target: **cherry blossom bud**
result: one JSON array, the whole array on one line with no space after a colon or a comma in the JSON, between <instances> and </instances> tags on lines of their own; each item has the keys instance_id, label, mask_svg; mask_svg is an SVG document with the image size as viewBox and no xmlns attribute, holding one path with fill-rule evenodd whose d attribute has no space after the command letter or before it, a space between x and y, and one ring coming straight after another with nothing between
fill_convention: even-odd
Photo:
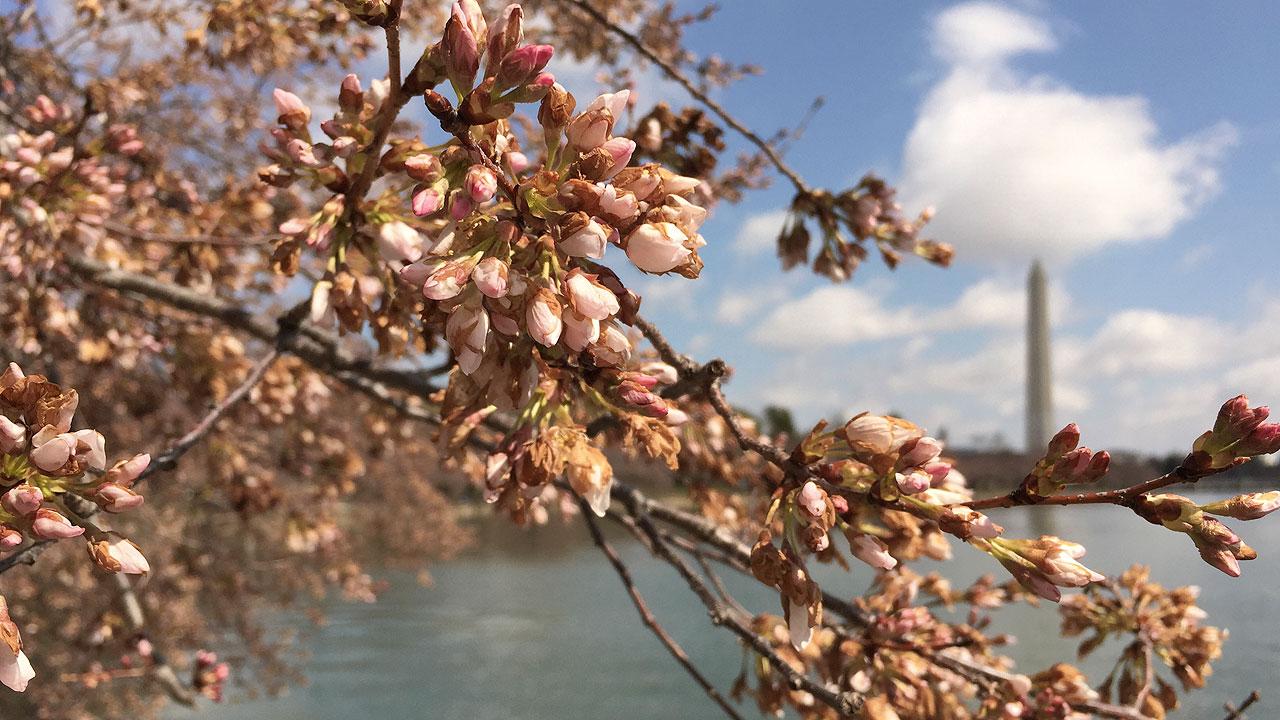
<instances>
[{"instance_id":1,"label":"cherry blossom bud","mask_svg":"<svg viewBox=\"0 0 1280 720\"><path fill-rule=\"evenodd\" d=\"M26 427L0 414L0 453L14 453L18 451L26 444Z\"/></svg>"},{"instance_id":2,"label":"cherry blossom bud","mask_svg":"<svg viewBox=\"0 0 1280 720\"><path fill-rule=\"evenodd\" d=\"M600 148L604 150L612 160L612 165L605 173L601 180L607 180L615 176L628 165L636 147L635 142L627 138L615 137L603 143Z\"/></svg>"},{"instance_id":3,"label":"cherry blossom bud","mask_svg":"<svg viewBox=\"0 0 1280 720\"><path fill-rule=\"evenodd\" d=\"M1280 491L1258 492L1240 495L1224 500L1208 504L1201 507L1203 511L1216 515L1244 520L1251 520L1258 519L1280 508Z\"/></svg>"},{"instance_id":4,"label":"cherry blossom bud","mask_svg":"<svg viewBox=\"0 0 1280 720\"><path fill-rule=\"evenodd\" d=\"M625 248L628 258L641 270L652 273L663 273L668 272L684 263L692 253L684 244L689 238L674 224L664 222L642 224L627 236Z\"/></svg>"},{"instance_id":5,"label":"cherry blossom bud","mask_svg":"<svg viewBox=\"0 0 1280 720\"><path fill-rule=\"evenodd\" d=\"M613 126L613 118L607 112L600 110L592 110L574 117L569 123L566 129L566 136L571 146L580 151L589 151L603 144L608 138Z\"/></svg>"},{"instance_id":6,"label":"cherry blossom bud","mask_svg":"<svg viewBox=\"0 0 1280 720\"><path fill-rule=\"evenodd\" d=\"M557 243L558 249L572 257L585 257L595 259L603 259L608 243L609 233L594 219L581 212L566 215L561 222L562 239Z\"/></svg>"},{"instance_id":7,"label":"cherry blossom bud","mask_svg":"<svg viewBox=\"0 0 1280 720\"><path fill-rule=\"evenodd\" d=\"M1081 437L1079 427L1074 423L1070 423L1057 433L1053 437L1049 442L1046 458L1052 460L1057 458L1074 449L1078 446Z\"/></svg>"},{"instance_id":8,"label":"cherry blossom bud","mask_svg":"<svg viewBox=\"0 0 1280 720\"><path fill-rule=\"evenodd\" d=\"M1280 423L1265 423L1257 426L1235 446L1230 449L1239 457L1250 457L1260 455L1272 454L1280 451Z\"/></svg>"},{"instance_id":9,"label":"cherry blossom bud","mask_svg":"<svg viewBox=\"0 0 1280 720\"><path fill-rule=\"evenodd\" d=\"M598 517L604 517L610 505L610 493L613 482L612 470L604 456L598 449L592 447L574 462L570 463L566 469L566 478L575 491L585 499L592 510Z\"/></svg>"},{"instance_id":10,"label":"cherry blossom bud","mask_svg":"<svg viewBox=\"0 0 1280 720\"><path fill-rule=\"evenodd\" d=\"M419 232L402 221L391 221L382 224L379 228L378 243L378 248L383 259L389 262L398 261L414 262L423 255L423 240Z\"/></svg>"},{"instance_id":11,"label":"cherry blossom bud","mask_svg":"<svg viewBox=\"0 0 1280 720\"><path fill-rule=\"evenodd\" d=\"M558 145L559 133L571 121L576 101L570 93L562 86L554 83L542 100L538 114L538 121L543 126L548 146L554 147Z\"/></svg>"},{"instance_id":12,"label":"cherry blossom bud","mask_svg":"<svg viewBox=\"0 0 1280 720\"><path fill-rule=\"evenodd\" d=\"M31 450L30 455L31 461L40 469L47 472L53 472L63 467L71 458L76 448L76 437L68 433L62 433L49 438ZM38 441L43 431L33 439L33 444Z\"/></svg>"},{"instance_id":13,"label":"cherry blossom bud","mask_svg":"<svg viewBox=\"0 0 1280 720\"><path fill-rule=\"evenodd\" d=\"M127 539L113 533L88 542L88 550L91 557L97 565L108 572L128 574L147 574L150 570L149 563L136 545Z\"/></svg>"},{"instance_id":14,"label":"cherry blossom bud","mask_svg":"<svg viewBox=\"0 0 1280 720\"><path fill-rule=\"evenodd\" d=\"M433 182L441 177L443 170L440 160L436 156L429 153L420 153L406 158L404 162L404 168L409 177L420 182Z\"/></svg>"},{"instance_id":15,"label":"cherry blossom bud","mask_svg":"<svg viewBox=\"0 0 1280 720\"><path fill-rule=\"evenodd\" d=\"M35 675L34 669L23 651L19 650L13 651L10 647L0 643L0 683L17 692L24 692L29 682Z\"/></svg>"},{"instance_id":16,"label":"cherry blossom bud","mask_svg":"<svg viewBox=\"0 0 1280 720\"><path fill-rule=\"evenodd\" d=\"M678 380L678 373L675 368L664 362L655 361L646 363L640 366L640 372L655 379L656 384L665 385L670 385L675 384Z\"/></svg>"},{"instance_id":17,"label":"cherry blossom bud","mask_svg":"<svg viewBox=\"0 0 1280 720\"><path fill-rule=\"evenodd\" d=\"M474 257L464 257L459 259L444 262L437 266L428 277L422 287L423 295L429 299L438 301L449 300L459 295L471 278L476 262Z\"/></svg>"},{"instance_id":18,"label":"cherry blossom bud","mask_svg":"<svg viewBox=\"0 0 1280 720\"><path fill-rule=\"evenodd\" d=\"M897 560L889 553L887 545L877 537L858 532L850 528L846 533L846 537L849 542L851 551L854 556L871 567L883 570L893 569L897 564Z\"/></svg>"},{"instance_id":19,"label":"cherry blossom bud","mask_svg":"<svg viewBox=\"0 0 1280 720\"><path fill-rule=\"evenodd\" d=\"M892 449L894 436L892 427L887 418L878 415L862 414L848 421L844 429L845 438L854 452L865 453L874 455L888 453Z\"/></svg>"},{"instance_id":20,"label":"cherry blossom bud","mask_svg":"<svg viewBox=\"0 0 1280 720\"><path fill-rule=\"evenodd\" d=\"M320 280L313 286L309 308L309 318L312 323L319 325L325 324L326 318L330 318L330 297L334 283L330 280Z\"/></svg>"},{"instance_id":21,"label":"cherry blossom bud","mask_svg":"<svg viewBox=\"0 0 1280 720\"><path fill-rule=\"evenodd\" d=\"M450 315L446 325L446 338L456 357L460 368L464 374L472 374L478 369L483 359L489 331L489 315L477 302L475 305L464 304L456 308Z\"/></svg>"},{"instance_id":22,"label":"cherry blossom bud","mask_svg":"<svg viewBox=\"0 0 1280 720\"><path fill-rule=\"evenodd\" d=\"M942 450L942 444L932 437L924 436L913 441L909 441L902 446L902 453L899 464L904 467L916 467L924 465L932 461L939 456Z\"/></svg>"},{"instance_id":23,"label":"cherry blossom bud","mask_svg":"<svg viewBox=\"0 0 1280 720\"><path fill-rule=\"evenodd\" d=\"M341 81L339 96L339 106L343 112L357 114L363 109L363 92L359 78L354 74L349 74Z\"/></svg>"},{"instance_id":24,"label":"cherry blossom bud","mask_svg":"<svg viewBox=\"0 0 1280 720\"><path fill-rule=\"evenodd\" d=\"M422 217L430 215L438 211L443 206L443 194L433 187L428 186L421 189L414 193L411 199L411 208L415 216Z\"/></svg>"},{"instance_id":25,"label":"cherry blossom bud","mask_svg":"<svg viewBox=\"0 0 1280 720\"><path fill-rule=\"evenodd\" d=\"M605 320L619 312L619 303L614 293L595 281L595 276L589 275L576 268L568 274L565 283L569 300L575 310L586 317L598 320Z\"/></svg>"},{"instance_id":26,"label":"cherry blossom bud","mask_svg":"<svg viewBox=\"0 0 1280 720\"><path fill-rule=\"evenodd\" d=\"M508 267L506 263L495 257L487 257L479 262L472 274L472 279L481 293L490 298L500 298L506 296L508 289Z\"/></svg>"},{"instance_id":27,"label":"cherry blossom bud","mask_svg":"<svg viewBox=\"0 0 1280 720\"><path fill-rule=\"evenodd\" d=\"M0 525L0 550L8 550L16 547L23 542L23 536L19 530L7 525Z\"/></svg>"},{"instance_id":28,"label":"cherry blossom bud","mask_svg":"<svg viewBox=\"0 0 1280 720\"><path fill-rule=\"evenodd\" d=\"M474 209L474 204L469 195L461 192L457 192L452 195L451 203L449 210L451 219L455 221L460 221L467 217Z\"/></svg>"},{"instance_id":29,"label":"cherry blossom bud","mask_svg":"<svg viewBox=\"0 0 1280 720\"><path fill-rule=\"evenodd\" d=\"M96 431L87 429L77 431L72 434L76 442L75 458L85 462L92 468L98 470L105 470L106 459L105 446L105 438Z\"/></svg>"},{"instance_id":30,"label":"cherry blossom bud","mask_svg":"<svg viewBox=\"0 0 1280 720\"><path fill-rule=\"evenodd\" d=\"M493 28L488 40L487 75L494 75L503 59L518 47L523 38L522 25L523 13L522 9L518 4L512 3L504 9L502 18Z\"/></svg>"},{"instance_id":31,"label":"cherry blossom bud","mask_svg":"<svg viewBox=\"0 0 1280 720\"><path fill-rule=\"evenodd\" d=\"M495 90L500 91L530 82L548 63L554 54L554 48L549 45L528 45L516 49L507 54L502 60L496 75Z\"/></svg>"},{"instance_id":32,"label":"cherry blossom bud","mask_svg":"<svg viewBox=\"0 0 1280 720\"><path fill-rule=\"evenodd\" d=\"M922 470L915 470L905 474L901 473L896 473L895 478L897 486L902 493L908 495L915 495L923 492L929 489L932 479L930 474Z\"/></svg>"},{"instance_id":33,"label":"cherry blossom bud","mask_svg":"<svg viewBox=\"0 0 1280 720\"><path fill-rule=\"evenodd\" d=\"M472 88L479 65L478 39L474 33L461 2L453 6L451 16L447 22L441 45L444 66L446 74L451 83L463 93Z\"/></svg>"},{"instance_id":34,"label":"cherry blossom bud","mask_svg":"<svg viewBox=\"0 0 1280 720\"><path fill-rule=\"evenodd\" d=\"M827 510L827 493L820 488L812 481L807 481L796 495L796 502L808 515L814 518L821 517Z\"/></svg>"},{"instance_id":35,"label":"cherry blossom bud","mask_svg":"<svg viewBox=\"0 0 1280 720\"><path fill-rule=\"evenodd\" d=\"M278 116L277 122L296 132L304 130L311 119L311 111L298 96L293 93L278 88L272 93Z\"/></svg>"},{"instance_id":36,"label":"cherry blossom bud","mask_svg":"<svg viewBox=\"0 0 1280 720\"><path fill-rule=\"evenodd\" d=\"M57 512L46 508L40 508L36 513L35 518L32 523L32 533L42 539L62 539L80 536L85 532L85 528L74 525L66 518Z\"/></svg>"},{"instance_id":37,"label":"cherry blossom bud","mask_svg":"<svg viewBox=\"0 0 1280 720\"><path fill-rule=\"evenodd\" d=\"M591 349L591 353L597 364L610 367L617 367L625 365L630 359L632 346L626 336L612 325L603 329L599 340Z\"/></svg>"},{"instance_id":38,"label":"cherry blossom bud","mask_svg":"<svg viewBox=\"0 0 1280 720\"><path fill-rule=\"evenodd\" d=\"M665 194L682 195L688 193L700 186L702 181L696 178L677 175L668 171L664 168L659 167L659 172L662 179L662 187Z\"/></svg>"},{"instance_id":39,"label":"cherry blossom bud","mask_svg":"<svg viewBox=\"0 0 1280 720\"><path fill-rule=\"evenodd\" d=\"M525 154L520 152L508 152L503 156L507 165L513 174L521 173L529 167L530 162Z\"/></svg>"},{"instance_id":40,"label":"cherry blossom bud","mask_svg":"<svg viewBox=\"0 0 1280 720\"><path fill-rule=\"evenodd\" d=\"M474 203L481 204L493 198L497 189L497 178L493 171L483 164L475 164L468 169L464 182L469 196Z\"/></svg>"},{"instance_id":41,"label":"cherry blossom bud","mask_svg":"<svg viewBox=\"0 0 1280 720\"><path fill-rule=\"evenodd\" d=\"M572 308L563 314L562 319L564 328L563 333L563 339L565 343L572 351L579 352L585 350L588 346L597 341L600 335L600 325L599 320L585 317Z\"/></svg>"},{"instance_id":42,"label":"cherry blossom bud","mask_svg":"<svg viewBox=\"0 0 1280 720\"><path fill-rule=\"evenodd\" d=\"M563 328L561 318L562 306L556 295L546 288L541 288L529 304L526 313L526 323L530 334L535 341L547 347L555 346L559 339Z\"/></svg>"},{"instance_id":43,"label":"cherry blossom bud","mask_svg":"<svg viewBox=\"0 0 1280 720\"><path fill-rule=\"evenodd\" d=\"M34 513L43 504L43 493L33 485L23 483L15 486L0 497L0 505L11 514L21 517Z\"/></svg>"},{"instance_id":44,"label":"cherry blossom bud","mask_svg":"<svg viewBox=\"0 0 1280 720\"><path fill-rule=\"evenodd\" d=\"M1266 420L1269 415L1269 409L1265 406L1249 409L1248 398L1244 395L1239 395L1229 400L1222 406L1216 419L1213 431L1225 444L1245 437Z\"/></svg>"},{"instance_id":45,"label":"cherry blossom bud","mask_svg":"<svg viewBox=\"0 0 1280 720\"><path fill-rule=\"evenodd\" d=\"M91 496L92 500L108 512L116 513L135 508L143 504L144 498L131 490L111 482L107 482L100 485Z\"/></svg>"},{"instance_id":46,"label":"cherry blossom bud","mask_svg":"<svg viewBox=\"0 0 1280 720\"><path fill-rule=\"evenodd\" d=\"M687 423L690 419L688 414L678 408L672 407L668 407L668 412L664 419L667 425L672 426L679 426Z\"/></svg>"}]
</instances>

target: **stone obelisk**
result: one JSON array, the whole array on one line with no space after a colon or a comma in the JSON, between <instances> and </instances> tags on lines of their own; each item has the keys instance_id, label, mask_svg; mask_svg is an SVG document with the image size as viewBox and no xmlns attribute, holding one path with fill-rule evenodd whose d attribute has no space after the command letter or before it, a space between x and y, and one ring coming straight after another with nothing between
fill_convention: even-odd
<instances>
[{"instance_id":1,"label":"stone obelisk","mask_svg":"<svg viewBox=\"0 0 1280 720\"><path fill-rule=\"evenodd\" d=\"M1032 265L1028 278L1026 407L1026 449L1029 454L1036 455L1042 453L1054 429L1052 425L1052 408L1050 334L1046 275L1041 264L1037 259Z\"/></svg>"}]
</instances>

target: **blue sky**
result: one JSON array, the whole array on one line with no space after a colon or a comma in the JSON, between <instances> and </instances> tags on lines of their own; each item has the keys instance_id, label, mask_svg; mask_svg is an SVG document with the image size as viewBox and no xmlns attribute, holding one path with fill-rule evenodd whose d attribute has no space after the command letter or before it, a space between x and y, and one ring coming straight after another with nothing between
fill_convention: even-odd
<instances>
[{"instance_id":1,"label":"blue sky","mask_svg":"<svg viewBox=\"0 0 1280 720\"><path fill-rule=\"evenodd\" d=\"M897 411L933 429L945 427L957 445L999 433L1015 446L1021 445L1023 284L1029 258L1047 259L1054 293L1055 422L1078 421L1092 446L1165 452L1184 448L1209 424L1220 402L1238 392L1280 404L1280 302L1275 297L1280 185L1280 102L1270 69L1280 65L1273 39L1280 28L1280 8L1264 3L1233 3L1206 10L1192 3L934 4L819 2L779 3L752 0L724 3L714 19L690 31L691 48L763 66L764 73L718 93L725 105L763 134L797 123L816 95L828 101L786 158L813 184L843 189L871 168L902 186L905 209L912 214L928 203L938 206L932 236L955 244L958 258L949 271L909 262L893 273L869 261L850 284L838 285L802 272L781 273L769 239L790 196L782 182L717 210L704 228L706 271L698 282L674 278L640 280L646 311L699 357L722 356L738 369L727 389L733 401L753 410L771 402L791 406L804 421L866 410ZM640 82L641 106L658 96L683 103L682 94L650 73Z\"/></svg>"}]
</instances>

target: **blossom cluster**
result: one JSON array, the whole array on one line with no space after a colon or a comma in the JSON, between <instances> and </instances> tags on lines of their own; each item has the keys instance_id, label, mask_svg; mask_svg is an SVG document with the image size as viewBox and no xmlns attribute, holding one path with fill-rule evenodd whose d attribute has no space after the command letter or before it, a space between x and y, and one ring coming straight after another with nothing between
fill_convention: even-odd
<instances>
[{"instance_id":1,"label":"blossom cluster","mask_svg":"<svg viewBox=\"0 0 1280 720\"><path fill-rule=\"evenodd\" d=\"M118 535L102 531L69 507L73 498L114 514L139 506L144 499L131 487L147 467L151 456L142 453L108 467L103 435L92 429L71 429L79 400L76 390L65 390L40 375L28 376L13 362L0 376L0 483L5 489L0 498L0 549L14 549L28 538L35 540L68 539L88 535L88 550L94 562L109 572L140 574L150 571L146 559L132 542Z\"/></svg>"},{"instance_id":2,"label":"blossom cluster","mask_svg":"<svg viewBox=\"0 0 1280 720\"><path fill-rule=\"evenodd\" d=\"M67 239L82 245L90 245L104 237L103 223L110 219L127 190L125 179L129 167L122 161L141 152L144 146L133 126L115 123L103 129L99 137L84 141L68 136L79 120L71 108L41 95L23 113L30 126L0 136L0 265L10 276L18 276L31 261L48 258L51 242Z\"/></svg>"}]
</instances>

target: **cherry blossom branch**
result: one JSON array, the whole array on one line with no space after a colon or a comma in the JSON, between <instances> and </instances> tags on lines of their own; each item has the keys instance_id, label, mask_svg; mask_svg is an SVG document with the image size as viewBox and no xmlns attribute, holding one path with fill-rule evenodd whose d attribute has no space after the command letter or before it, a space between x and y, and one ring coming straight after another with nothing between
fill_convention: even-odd
<instances>
[{"instance_id":1,"label":"cherry blossom branch","mask_svg":"<svg viewBox=\"0 0 1280 720\"><path fill-rule=\"evenodd\" d=\"M272 242L283 236L276 234L257 236L178 235L176 235L140 231L130 228L126 225L112 221L106 221L102 223L103 228L120 237L138 241L171 244L201 244L237 247L248 247L262 245Z\"/></svg>"},{"instance_id":2,"label":"cherry blossom branch","mask_svg":"<svg viewBox=\"0 0 1280 720\"><path fill-rule=\"evenodd\" d=\"M1223 707L1228 713L1223 720L1239 720L1245 717L1243 712L1256 703L1260 701L1261 695L1258 690L1253 690L1238 708L1229 703Z\"/></svg>"},{"instance_id":3,"label":"cherry blossom branch","mask_svg":"<svg viewBox=\"0 0 1280 720\"><path fill-rule=\"evenodd\" d=\"M638 590L628 567L615 550L605 539L591 508L587 502L579 496L577 500L587 527L593 541L606 557L615 570L627 591L642 621L666 648L669 652L711 699L732 719L743 720L741 715L693 663L687 654L656 619Z\"/></svg>"},{"instance_id":4,"label":"cherry blossom branch","mask_svg":"<svg viewBox=\"0 0 1280 720\"><path fill-rule=\"evenodd\" d=\"M786 177L801 195L812 195L813 191L795 170L787 165L773 146L729 113L725 108L696 86L688 76L675 65L663 59L637 36L611 20L603 13L584 0L561 0L566 4L574 6L600 25L616 35L634 48L638 54L657 66L694 98L711 110L727 125L758 148L778 171Z\"/></svg>"},{"instance_id":5,"label":"cherry blossom branch","mask_svg":"<svg viewBox=\"0 0 1280 720\"><path fill-rule=\"evenodd\" d=\"M967 507L976 510L995 508L1009 508L1026 505L1054 505L1058 506L1088 504L1113 504L1127 506L1143 494L1181 483L1192 483L1222 470L1212 470L1201 473L1194 472L1181 465L1172 471L1154 479L1121 489L1069 495L1057 495L1041 498L1036 498L1016 490L1006 494L964 503Z\"/></svg>"},{"instance_id":6,"label":"cherry blossom branch","mask_svg":"<svg viewBox=\"0 0 1280 720\"><path fill-rule=\"evenodd\" d=\"M713 625L724 626L744 641L756 652L768 660L771 667L784 677L791 689L807 691L819 701L835 710L841 717L852 717L861 707L864 698L853 692L837 692L794 669L785 659L781 658L766 640L752 631L733 609L724 605L686 561L671 549L638 504L627 504L628 512L639 530L647 537L656 555L675 568L707 610Z\"/></svg>"},{"instance_id":7,"label":"cherry blossom branch","mask_svg":"<svg viewBox=\"0 0 1280 720\"><path fill-rule=\"evenodd\" d=\"M259 382L269 367L279 357L279 350L273 349L255 364L242 383L217 404L188 432L172 445L157 455L143 472L133 482L140 483L152 474L170 470L176 467L178 459L196 445L230 409L246 397ZM0 561L0 574L19 564L33 564L47 546L53 544L57 540L40 540L15 551ZM92 517L100 510L95 506L91 506L78 513L84 520Z\"/></svg>"}]
</instances>

